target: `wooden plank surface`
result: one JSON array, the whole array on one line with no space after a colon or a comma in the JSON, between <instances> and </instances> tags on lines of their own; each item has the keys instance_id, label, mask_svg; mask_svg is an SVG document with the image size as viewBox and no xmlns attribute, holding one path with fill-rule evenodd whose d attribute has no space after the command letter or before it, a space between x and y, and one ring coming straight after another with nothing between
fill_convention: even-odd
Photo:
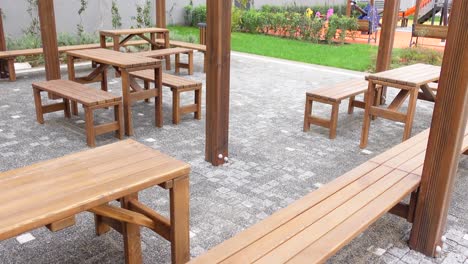
<instances>
[{"instance_id":1,"label":"wooden plank surface","mask_svg":"<svg viewBox=\"0 0 468 264\"><path fill-rule=\"evenodd\" d=\"M129 68L149 66L161 66L161 61L156 59L140 56L133 53L124 53L116 51L100 48L96 49L90 49L73 51L69 51L66 53L77 58L91 60L96 62L114 66L125 69Z\"/></svg>"},{"instance_id":2,"label":"wooden plank surface","mask_svg":"<svg viewBox=\"0 0 468 264\"><path fill-rule=\"evenodd\" d=\"M152 58L164 56L168 55L172 55L176 54L193 52L193 49L184 48L178 47L174 48L173 48L154 50L146 51L135 53L137 55L147 57L152 57Z\"/></svg>"},{"instance_id":3,"label":"wooden plank surface","mask_svg":"<svg viewBox=\"0 0 468 264\"><path fill-rule=\"evenodd\" d=\"M345 99L349 97L357 95L366 91L368 86L368 82L362 78L358 78L360 79L355 79L349 80L335 84L327 85L318 89L307 92L307 96L308 95L320 98L327 100L338 101Z\"/></svg>"},{"instance_id":4,"label":"wooden plank surface","mask_svg":"<svg viewBox=\"0 0 468 264\"><path fill-rule=\"evenodd\" d=\"M190 171L189 165L168 156L132 140L126 140L94 149L73 154L53 160L41 162L27 167L0 173L0 188L5 191L0 192L0 199L10 202L0 204L0 240L2 240L45 225L105 203L175 178L188 175Z\"/></svg>"},{"instance_id":5,"label":"wooden plank surface","mask_svg":"<svg viewBox=\"0 0 468 264\"><path fill-rule=\"evenodd\" d=\"M108 92L92 88L72 81L66 80L54 80L46 82L32 83L33 87L37 88L44 91L50 92L60 97L76 101L81 104L88 106L96 105L101 103L112 102L121 100L121 97Z\"/></svg>"},{"instance_id":6,"label":"wooden plank surface","mask_svg":"<svg viewBox=\"0 0 468 264\"><path fill-rule=\"evenodd\" d=\"M437 66L430 65L424 64L413 64L415 65L406 66L395 69L377 73L368 75L367 79L378 80L388 82L392 82L409 86L416 87L426 83L436 81L439 79L441 67Z\"/></svg>"},{"instance_id":7,"label":"wooden plank surface","mask_svg":"<svg viewBox=\"0 0 468 264\"><path fill-rule=\"evenodd\" d=\"M125 35L136 34L155 33L165 33L169 32L169 30L165 28L135 28L133 29L125 29L105 30L100 30L100 34L102 35L109 36L116 36Z\"/></svg>"},{"instance_id":8,"label":"wooden plank surface","mask_svg":"<svg viewBox=\"0 0 468 264\"><path fill-rule=\"evenodd\" d=\"M162 73L162 82L164 86L166 86L177 89L178 88L186 88L201 85L201 82L194 81L186 78L166 73ZM154 71L150 70L143 70L139 71L131 72L130 75L144 80L153 82L154 80Z\"/></svg>"},{"instance_id":9,"label":"wooden plank surface","mask_svg":"<svg viewBox=\"0 0 468 264\"><path fill-rule=\"evenodd\" d=\"M206 52L206 45L199 44L195 43L191 43L173 40L170 40L170 45L179 47L188 48L204 52ZM164 39L158 39L155 41L159 44L164 44Z\"/></svg>"}]
</instances>

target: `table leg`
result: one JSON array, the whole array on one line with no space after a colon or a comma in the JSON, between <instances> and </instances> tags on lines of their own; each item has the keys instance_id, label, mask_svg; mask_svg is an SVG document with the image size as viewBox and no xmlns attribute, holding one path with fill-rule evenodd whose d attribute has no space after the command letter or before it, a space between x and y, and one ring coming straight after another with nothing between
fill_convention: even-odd
<instances>
[{"instance_id":1,"label":"table leg","mask_svg":"<svg viewBox=\"0 0 468 264\"><path fill-rule=\"evenodd\" d=\"M134 132L133 130L131 104L132 104L130 96L130 89L129 74L125 69L121 69L122 88L123 102L124 112L125 128L125 132L127 136L133 136Z\"/></svg>"},{"instance_id":2,"label":"table leg","mask_svg":"<svg viewBox=\"0 0 468 264\"><path fill-rule=\"evenodd\" d=\"M167 32L165 34L164 32L165 45L165 49L170 48L170 44L169 33ZM171 70L171 60L169 55L165 57L166 66L166 70Z\"/></svg>"},{"instance_id":3,"label":"table leg","mask_svg":"<svg viewBox=\"0 0 468 264\"><path fill-rule=\"evenodd\" d=\"M419 88L414 88L414 89L410 91L410 99L408 103L408 107L406 116L404 132L403 137L403 142L411 137L412 126L414 118L419 90Z\"/></svg>"},{"instance_id":4,"label":"table leg","mask_svg":"<svg viewBox=\"0 0 468 264\"><path fill-rule=\"evenodd\" d=\"M370 124L371 119L370 110L373 105L374 100L376 92L375 91L376 85L370 80L369 79L368 89L365 102L366 102L365 109L363 124L361 138L360 144L360 148L366 148L368 143L368 139Z\"/></svg>"},{"instance_id":5,"label":"table leg","mask_svg":"<svg viewBox=\"0 0 468 264\"><path fill-rule=\"evenodd\" d=\"M140 229L139 225L127 223L122 222L122 233L124 241L124 246L125 258L126 264L142 263L141 244L141 240ZM129 199L138 199L138 194L134 194L121 198L121 207L125 209L130 209Z\"/></svg>"},{"instance_id":6,"label":"table leg","mask_svg":"<svg viewBox=\"0 0 468 264\"><path fill-rule=\"evenodd\" d=\"M193 51L188 53L188 67L189 67L188 71L189 75L193 75L194 70L194 66L192 65L194 65L193 60L194 62L194 56Z\"/></svg>"},{"instance_id":7,"label":"table leg","mask_svg":"<svg viewBox=\"0 0 468 264\"><path fill-rule=\"evenodd\" d=\"M118 36L113 36L113 47L114 51L115 51L119 52L120 50L120 37ZM117 72L115 72L115 76L116 78L120 77L120 74Z\"/></svg>"},{"instance_id":8,"label":"table leg","mask_svg":"<svg viewBox=\"0 0 468 264\"><path fill-rule=\"evenodd\" d=\"M74 57L70 55L67 55L67 63L68 79L72 81L74 81L76 80L74 64ZM71 101L71 111L73 115L78 115L78 105L76 101Z\"/></svg>"},{"instance_id":9,"label":"table leg","mask_svg":"<svg viewBox=\"0 0 468 264\"><path fill-rule=\"evenodd\" d=\"M101 89L104 91L108 91L108 87L107 74L107 69L108 67L106 66L101 73Z\"/></svg>"},{"instance_id":10,"label":"table leg","mask_svg":"<svg viewBox=\"0 0 468 264\"><path fill-rule=\"evenodd\" d=\"M163 68L159 67L154 69L155 79L155 89L157 89L157 93L158 95L155 99L155 125L158 127L163 127L163 113L162 106L163 102L162 96L163 98L162 87L162 69Z\"/></svg>"},{"instance_id":11,"label":"table leg","mask_svg":"<svg viewBox=\"0 0 468 264\"><path fill-rule=\"evenodd\" d=\"M170 189L170 210L171 232L171 247L172 263L185 263L189 261L190 257L189 221L189 178L188 175L173 180L173 188Z\"/></svg>"},{"instance_id":12,"label":"table leg","mask_svg":"<svg viewBox=\"0 0 468 264\"><path fill-rule=\"evenodd\" d=\"M107 48L106 37L107 36L101 35L100 36L100 47L103 48Z\"/></svg>"},{"instance_id":13,"label":"table leg","mask_svg":"<svg viewBox=\"0 0 468 264\"><path fill-rule=\"evenodd\" d=\"M150 38L154 44L156 41L156 33L150 33ZM157 48L157 46L151 43L150 46L151 46L151 50L156 50Z\"/></svg>"}]
</instances>

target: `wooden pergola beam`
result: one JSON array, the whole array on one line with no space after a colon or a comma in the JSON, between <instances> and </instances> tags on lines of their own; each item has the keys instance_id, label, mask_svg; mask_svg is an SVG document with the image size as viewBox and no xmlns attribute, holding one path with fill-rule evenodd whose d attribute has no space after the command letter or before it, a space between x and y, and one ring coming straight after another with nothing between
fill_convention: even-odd
<instances>
[{"instance_id":1,"label":"wooden pergola beam","mask_svg":"<svg viewBox=\"0 0 468 264\"><path fill-rule=\"evenodd\" d=\"M468 27L468 1L462 0L454 0L450 18L450 22L437 95L437 99L435 104L428 144L416 208L415 217L409 243L410 247L427 255L435 256L439 253L437 247L442 247L441 237L445 231L448 212L458 165L460 151L468 115L468 35L465 31Z\"/></svg>"},{"instance_id":2,"label":"wooden pergola beam","mask_svg":"<svg viewBox=\"0 0 468 264\"><path fill-rule=\"evenodd\" d=\"M384 9L382 27L379 44L376 65L376 72L379 72L387 70L390 68L392 57L392 51L394 43L395 34L395 30L397 26L399 9L400 5L400 0L387 0L384 4ZM386 86L382 89L382 93L381 104L385 103L386 91Z\"/></svg>"},{"instance_id":3,"label":"wooden pergola beam","mask_svg":"<svg viewBox=\"0 0 468 264\"><path fill-rule=\"evenodd\" d=\"M223 164L228 156L229 116L229 99L230 77L231 30L231 14L232 0L207 0L207 57L208 61L207 65L206 82L206 136L205 157L206 161L210 162L215 166Z\"/></svg>"},{"instance_id":4,"label":"wooden pergola beam","mask_svg":"<svg viewBox=\"0 0 468 264\"><path fill-rule=\"evenodd\" d=\"M46 78L48 80L61 79L59 56L57 38L55 17L54 8L54 4L53 0L38 0L38 11L40 23L41 35L43 50L45 64Z\"/></svg>"}]
</instances>

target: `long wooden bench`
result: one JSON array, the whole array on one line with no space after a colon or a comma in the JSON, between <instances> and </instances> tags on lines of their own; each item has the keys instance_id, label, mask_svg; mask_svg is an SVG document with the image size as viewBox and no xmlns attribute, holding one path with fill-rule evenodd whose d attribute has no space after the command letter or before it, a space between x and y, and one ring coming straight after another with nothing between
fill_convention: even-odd
<instances>
[{"instance_id":1,"label":"long wooden bench","mask_svg":"<svg viewBox=\"0 0 468 264\"><path fill-rule=\"evenodd\" d=\"M34 96L37 120L40 124L44 124L44 114L59 111L64 111L66 118L70 118L70 101L78 103L83 105L85 114L86 133L87 139L87 144L91 147L95 147L95 136L110 132L116 131L116 135L119 139L123 139L123 119L122 98L107 92L91 88L81 84L67 80L52 80L52 81L33 83ZM105 108L114 106L115 117L115 121L105 124L94 126L94 110ZM42 105L41 92L47 92L59 98L63 98L63 102L47 105Z\"/></svg>"},{"instance_id":2,"label":"long wooden bench","mask_svg":"<svg viewBox=\"0 0 468 264\"><path fill-rule=\"evenodd\" d=\"M204 55L204 65L203 72L207 71L206 70L207 63L206 50L206 45L198 44L194 43L182 42L183 41L170 40L170 46L177 47L186 48L196 50L203 53ZM159 45L163 45L164 44L164 40L162 39L157 39L156 41Z\"/></svg>"},{"instance_id":3,"label":"long wooden bench","mask_svg":"<svg viewBox=\"0 0 468 264\"><path fill-rule=\"evenodd\" d=\"M329 128L329 138L333 140L336 136L339 108L342 100L349 98L348 113L352 114L354 110L354 107L365 108L364 102L355 100L355 96L367 92L368 82L363 79L355 79L332 85L328 85L306 93L306 98L303 130L306 132L310 130L310 125L313 124L327 128ZM331 105L332 108L331 119L326 119L313 115L312 105L314 101Z\"/></svg>"},{"instance_id":4,"label":"long wooden bench","mask_svg":"<svg viewBox=\"0 0 468 264\"><path fill-rule=\"evenodd\" d=\"M421 169L423 165L429 131L427 130L368 161L288 206L237 235L210 250L205 254L191 261L190 263L290 263L322 263L365 230L387 212L403 217L409 222L413 221L416 193L421 180ZM468 129L465 136L461 153L468 151ZM405 204L400 201L412 193L409 204Z\"/></svg>"},{"instance_id":5,"label":"long wooden bench","mask_svg":"<svg viewBox=\"0 0 468 264\"><path fill-rule=\"evenodd\" d=\"M43 53L43 48L34 48L36 49L14 50L0 51L0 61L6 61L8 70L8 76L10 81L16 81L16 72L14 66L15 61L17 57L26 56L30 56L39 55ZM100 44L99 43L95 44L89 44L66 46L62 46L58 47L59 53L63 53L69 51L77 50L90 49L100 48ZM128 46L141 45L148 43L143 40L138 40L136 41L129 41L124 45ZM113 47L113 43L106 43L106 47Z\"/></svg>"},{"instance_id":6,"label":"long wooden bench","mask_svg":"<svg viewBox=\"0 0 468 264\"><path fill-rule=\"evenodd\" d=\"M0 199L5 202L0 203L0 241L11 238L25 232L45 226L50 228L54 225L62 228L75 224L75 214L88 211L95 214L96 233L101 236L112 228L123 235L125 259L127 263L142 263L140 232L140 225L160 235L171 243L172 263L185 263L190 259L189 234L189 182L190 166L151 148L132 140L126 140L93 149L69 155L56 159L37 163L29 166L0 173ZM170 191L170 220L138 201L138 192L158 185ZM115 200L120 200L120 207L108 204Z\"/></svg>"},{"instance_id":7,"label":"long wooden bench","mask_svg":"<svg viewBox=\"0 0 468 264\"><path fill-rule=\"evenodd\" d=\"M159 59L172 55L175 55L175 73L179 73L181 68L187 69L189 75L193 75L193 49L183 48L178 48L180 47L176 48L171 48L155 50L146 51L137 53L138 55L148 57ZM182 54L187 54L188 58L188 62L183 64L180 60L180 55ZM167 67L166 70L168 70Z\"/></svg>"},{"instance_id":8,"label":"long wooden bench","mask_svg":"<svg viewBox=\"0 0 468 264\"><path fill-rule=\"evenodd\" d=\"M200 120L201 118L202 87L202 83L166 73L162 73L162 84L170 88L173 94L173 124L178 124L180 121L180 116L184 114L190 113L194 113L194 118ZM130 72L130 76L143 80L145 89L149 89L149 83L154 81L154 73L150 70L144 70L140 71ZM180 98L180 94L186 92L190 92L194 90L194 104L186 105L181 107Z\"/></svg>"}]
</instances>

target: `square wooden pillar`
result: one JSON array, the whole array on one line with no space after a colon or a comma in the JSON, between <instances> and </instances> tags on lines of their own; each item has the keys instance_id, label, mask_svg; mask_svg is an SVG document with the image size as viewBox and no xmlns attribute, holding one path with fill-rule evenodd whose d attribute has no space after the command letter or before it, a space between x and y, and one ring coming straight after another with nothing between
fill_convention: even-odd
<instances>
[{"instance_id":1,"label":"square wooden pillar","mask_svg":"<svg viewBox=\"0 0 468 264\"><path fill-rule=\"evenodd\" d=\"M230 64L231 42L231 14L232 0L207 0L207 50L206 97L206 142L205 157L206 161L210 162L215 166L223 164L228 156L229 115Z\"/></svg>"},{"instance_id":2,"label":"square wooden pillar","mask_svg":"<svg viewBox=\"0 0 468 264\"><path fill-rule=\"evenodd\" d=\"M468 1L462 0L454 0L450 20L438 91L432 121L428 144L416 208L414 221L409 243L411 248L430 256L437 256L442 248L441 237L445 231L447 216L458 166L459 156L468 116L468 35L465 31L468 27Z\"/></svg>"},{"instance_id":3,"label":"square wooden pillar","mask_svg":"<svg viewBox=\"0 0 468 264\"><path fill-rule=\"evenodd\" d=\"M54 8L54 4L53 0L38 0L38 11L40 23L41 35L45 64L46 78L48 80L61 79L59 56L57 38L55 17Z\"/></svg>"}]
</instances>

